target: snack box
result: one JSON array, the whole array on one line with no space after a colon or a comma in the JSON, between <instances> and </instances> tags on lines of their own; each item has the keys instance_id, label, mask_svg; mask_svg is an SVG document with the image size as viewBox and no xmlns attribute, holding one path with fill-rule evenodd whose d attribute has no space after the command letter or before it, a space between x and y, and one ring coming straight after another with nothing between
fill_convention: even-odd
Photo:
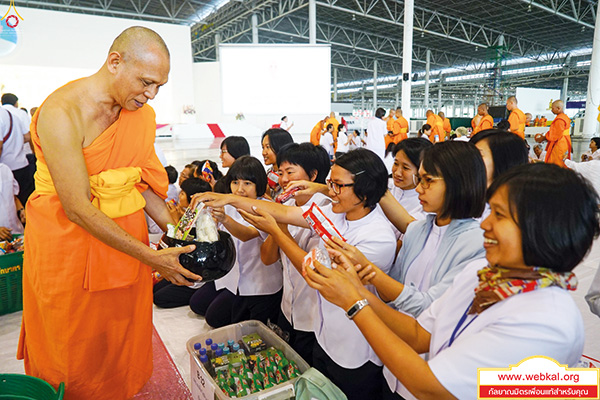
<instances>
[{"instance_id":1,"label":"snack box","mask_svg":"<svg viewBox=\"0 0 600 400\"><path fill-rule=\"evenodd\" d=\"M214 343L226 342L231 339L237 342L247 335L256 334L263 340L268 347L273 347L283 352L286 358L295 362L302 374L310 367L290 346L260 321L250 320L212 330L204 334L195 336L189 339L186 345L190 358L191 385L192 399L197 400L226 400L232 398L226 395L218 386L214 379L201 363L194 350L194 343L200 343L204 344L206 339L211 338ZM294 386L296 377L268 389L239 398L245 400L283 400L295 398Z\"/></svg>"}]
</instances>

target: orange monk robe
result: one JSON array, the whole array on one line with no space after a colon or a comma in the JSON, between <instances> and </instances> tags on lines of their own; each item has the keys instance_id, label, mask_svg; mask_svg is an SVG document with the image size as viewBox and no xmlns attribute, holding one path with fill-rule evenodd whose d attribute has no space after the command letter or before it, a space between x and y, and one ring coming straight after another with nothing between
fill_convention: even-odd
<instances>
[{"instance_id":1,"label":"orange monk robe","mask_svg":"<svg viewBox=\"0 0 600 400\"><path fill-rule=\"evenodd\" d=\"M435 144L435 136L438 136L440 142L444 140L445 135L443 129L443 123L442 118L435 114L431 114L427 119L426 123L432 127L431 133L429 137L431 142Z\"/></svg>"},{"instance_id":2,"label":"orange monk robe","mask_svg":"<svg viewBox=\"0 0 600 400\"><path fill-rule=\"evenodd\" d=\"M481 131L489 129L492 129L494 124L493 119L489 114L480 119L479 123L475 128L473 131L473 136Z\"/></svg>"},{"instance_id":3,"label":"orange monk robe","mask_svg":"<svg viewBox=\"0 0 600 400\"><path fill-rule=\"evenodd\" d=\"M545 137L548 142L546 149L546 154L545 163L553 163L562 167L566 167L563 161L566 155L568 159L570 159L572 148L570 134L570 126L571 120L566 114L560 113L555 118L550 126L550 130L546 133Z\"/></svg>"},{"instance_id":4,"label":"orange monk robe","mask_svg":"<svg viewBox=\"0 0 600 400\"><path fill-rule=\"evenodd\" d=\"M444 118L443 121L443 130L448 137L451 131L452 131L451 124L448 118Z\"/></svg>"},{"instance_id":5,"label":"orange monk robe","mask_svg":"<svg viewBox=\"0 0 600 400\"><path fill-rule=\"evenodd\" d=\"M543 117L541 119L540 117L539 126L545 127L546 125L547 127L547 118Z\"/></svg>"},{"instance_id":6,"label":"orange monk robe","mask_svg":"<svg viewBox=\"0 0 600 400\"><path fill-rule=\"evenodd\" d=\"M397 118L389 116L386 122L387 133L392 132L393 132L393 125ZM385 136L385 144L386 150L389 145L389 144L393 142L393 136L389 134Z\"/></svg>"},{"instance_id":7,"label":"orange monk robe","mask_svg":"<svg viewBox=\"0 0 600 400\"><path fill-rule=\"evenodd\" d=\"M44 379L56 388L61 381L66 383L66 399L127 399L137 393L152 375L152 286L151 268L137 260L108 246L93 237L83 228L69 220L55 191L47 169L37 130L38 112L32 119L31 136L37 158L36 189L27 203L28 221L25 232L25 246L23 276L23 317L17 357L24 360L26 374ZM168 182L167 175L154 150L155 130L155 114L151 106L146 105L134 112L122 109L118 120L109 127L91 144L82 150L91 183L100 172L126 167L140 167L141 181L131 187L130 193L142 197L136 191L152 190L165 199ZM148 233L143 208L112 220L135 238L148 245ZM44 184L51 189L43 192Z\"/></svg>"},{"instance_id":8,"label":"orange monk robe","mask_svg":"<svg viewBox=\"0 0 600 400\"><path fill-rule=\"evenodd\" d=\"M523 139L524 139L525 129L526 117L524 113L515 107L512 111L507 121L510 123L510 129L512 133L514 133Z\"/></svg>"},{"instance_id":9,"label":"orange monk robe","mask_svg":"<svg viewBox=\"0 0 600 400\"><path fill-rule=\"evenodd\" d=\"M534 125L535 127L540 126L540 118L538 117L536 117L534 121Z\"/></svg>"},{"instance_id":10,"label":"orange monk robe","mask_svg":"<svg viewBox=\"0 0 600 400\"><path fill-rule=\"evenodd\" d=\"M338 126L341 124L340 123L335 117L329 117L324 124L325 130L328 124L332 124L333 126L333 132L332 132L334 143L334 151L338 151L337 150Z\"/></svg>"},{"instance_id":11,"label":"orange monk robe","mask_svg":"<svg viewBox=\"0 0 600 400\"><path fill-rule=\"evenodd\" d=\"M310 136L310 142L314 145L316 146L320 144L320 139L323 129L324 131L323 125L324 125L323 121L319 121L313 128L311 131Z\"/></svg>"},{"instance_id":12,"label":"orange monk robe","mask_svg":"<svg viewBox=\"0 0 600 400\"><path fill-rule=\"evenodd\" d=\"M409 125L407 120L402 116L398 117L394 123L392 133L393 131L392 141L397 144L408 137L408 131Z\"/></svg>"}]
</instances>

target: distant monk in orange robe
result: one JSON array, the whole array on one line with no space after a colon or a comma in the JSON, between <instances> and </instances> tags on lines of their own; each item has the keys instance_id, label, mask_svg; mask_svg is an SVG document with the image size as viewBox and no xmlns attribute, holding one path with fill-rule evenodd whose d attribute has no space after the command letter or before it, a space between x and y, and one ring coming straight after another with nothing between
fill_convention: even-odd
<instances>
[{"instance_id":1,"label":"distant monk in orange robe","mask_svg":"<svg viewBox=\"0 0 600 400\"><path fill-rule=\"evenodd\" d=\"M450 137L450 132L452 131L451 124L448 118L446 118L444 112L440 111L438 114L438 116L442 119L443 123L443 130L445 134L446 137Z\"/></svg>"},{"instance_id":2,"label":"distant monk in orange robe","mask_svg":"<svg viewBox=\"0 0 600 400\"><path fill-rule=\"evenodd\" d=\"M396 144L408 137L409 124L407 120L403 116L402 111L399 106L396 110L396 119L394 122L392 133L392 141Z\"/></svg>"},{"instance_id":3,"label":"distant monk in orange robe","mask_svg":"<svg viewBox=\"0 0 600 400\"><path fill-rule=\"evenodd\" d=\"M534 121L534 126L536 127L540 126L540 117L538 116L537 115Z\"/></svg>"},{"instance_id":4,"label":"distant monk in orange robe","mask_svg":"<svg viewBox=\"0 0 600 400\"><path fill-rule=\"evenodd\" d=\"M328 118L329 117L325 117L324 119L320 121L315 125L311 131L310 136L310 142L314 145L316 146L320 144L320 138L323 133L325 130L325 124Z\"/></svg>"},{"instance_id":5,"label":"distant monk in orange robe","mask_svg":"<svg viewBox=\"0 0 600 400\"><path fill-rule=\"evenodd\" d=\"M546 154L545 163L553 163L562 167L566 167L564 161L565 158L570 159L571 157L572 147L570 133L570 127L571 121L569 117L563 112L564 104L560 99L552 103L552 113L557 115L550 126L550 130L544 136L540 134L535 137L536 142L540 143L545 140L548 141L546 148Z\"/></svg>"},{"instance_id":6,"label":"distant monk in orange robe","mask_svg":"<svg viewBox=\"0 0 600 400\"><path fill-rule=\"evenodd\" d=\"M508 121L510 124L510 131L515 134L524 139L525 130L526 118L525 114L518 108L518 104L517 100L515 96L510 96L506 102L506 107L511 113L509 116Z\"/></svg>"},{"instance_id":7,"label":"distant monk in orange robe","mask_svg":"<svg viewBox=\"0 0 600 400\"><path fill-rule=\"evenodd\" d=\"M428 124L433 128L429 137L431 142L434 143L444 141L445 135L443 129L443 123L442 119L431 110L427 110L426 115L427 119L426 124Z\"/></svg>"},{"instance_id":8,"label":"distant monk in orange robe","mask_svg":"<svg viewBox=\"0 0 600 400\"><path fill-rule=\"evenodd\" d=\"M542 116L539 121L539 126L542 127L546 127L547 125L547 118L544 116Z\"/></svg>"},{"instance_id":9,"label":"distant monk in orange robe","mask_svg":"<svg viewBox=\"0 0 600 400\"><path fill-rule=\"evenodd\" d=\"M526 121L526 126L528 127L532 126L532 119L533 117L531 113L525 113Z\"/></svg>"},{"instance_id":10,"label":"distant monk in orange robe","mask_svg":"<svg viewBox=\"0 0 600 400\"><path fill-rule=\"evenodd\" d=\"M480 119L473 131L472 137L481 131L493 128L494 122L492 117L488 114L489 106L485 103L483 103L478 106L478 114L480 117Z\"/></svg>"},{"instance_id":11,"label":"distant monk in orange robe","mask_svg":"<svg viewBox=\"0 0 600 400\"><path fill-rule=\"evenodd\" d=\"M155 112L146 102L154 98L160 87L167 82L170 65L168 48L158 34L146 28L132 26L116 38L101 69L93 75L67 84L50 95L34 115L31 127L31 137L37 158L36 189L28 201L23 276L23 317L17 357L23 359L26 373L45 380L55 387L65 381L65 399L129 399L138 392L152 375L152 267L166 279L179 285L191 285L184 277L196 280L201 278L184 269L178 262L179 255L193 250L194 246L154 251L149 246L144 210L164 229L173 221L166 206L167 176L154 151L155 131Z\"/></svg>"},{"instance_id":12,"label":"distant monk in orange robe","mask_svg":"<svg viewBox=\"0 0 600 400\"><path fill-rule=\"evenodd\" d=\"M389 144L393 142L392 136L393 134L393 125L396 119L395 109L390 109L388 116L384 118L384 121L386 121L386 128L388 133L385 137L385 142L386 150L389 145Z\"/></svg>"},{"instance_id":13,"label":"distant monk in orange robe","mask_svg":"<svg viewBox=\"0 0 600 400\"><path fill-rule=\"evenodd\" d=\"M324 126L325 127L330 124L332 124L334 128L333 133L334 147L334 151L338 151L337 150L338 128L340 124L340 122L336 119L335 114L336 113L332 111L330 114L329 118L325 121Z\"/></svg>"}]
</instances>

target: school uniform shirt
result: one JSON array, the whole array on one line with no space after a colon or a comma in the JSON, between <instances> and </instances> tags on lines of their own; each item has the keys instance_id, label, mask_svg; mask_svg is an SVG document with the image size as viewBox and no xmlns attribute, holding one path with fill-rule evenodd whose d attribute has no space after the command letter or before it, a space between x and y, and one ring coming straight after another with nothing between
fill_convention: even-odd
<instances>
[{"instance_id":1,"label":"school uniform shirt","mask_svg":"<svg viewBox=\"0 0 600 400\"><path fill-rule=\"evenodd\" d=\"M327 152L331 161L334 155L334 143L332 134L328 132L325 132L321 137L320 144Z\"/></svg>"},{"instance_id":2,"label":"school uniform shirt","mask_svg":"<svg viewBox=\"0 0 600 400\"><path fill-rule=\"evenodd\" d=\"M264 265L261 260L260 253L260 247L268 235L258 229L259 236L253 239L244 242L232 236L235 244L237 255L237 261L235 267L224 277L215 281L216 291L225 288L235 294L239 291L239 295L243 296L266 295L274 294L281 290L283 280L281 263L278 261L270 265ZM227 205L225 207L225 213L238 223L245 226L250 226L250 224L244 220L234 207Z\"/></svg>"},{"instance_id":3,"label":"school uniform shirt","mask_svg":"<svg viewBox=\"0 0 600 400\"><path fill-rule=\"evenodd\" d=\"M337 152L345 153L349 151L350 150L349 145L349 135L346 131L345 133L339 132L338 135L338 141Z\"/></svg>"},{"instance_id":4,"label":"school uniform shirt","mask_svg":"<svg viewBox=\"0 0 600 400\"><path fill-rule=\"evenodd\" d=\"M385 137L387 134L387 127L386 122L379 118L375 118L368 122L367 129L366 148L374 152L384 161L385 155Z\"/></svg>"},{"instance_id":5,"label":"school uniform shirt","mask_svg":"<svg viewBox=\"0 0 600 400\"><path fill-rule=\"evenodd\" d=\"M294 329L301 331L310 332L314 331L315 318L318 312L317 301L317 291L309 286L290 260L280 248L281 262L283 266L283 292L281 306L281 310ZM308 252L312 249L321 245L321 238L309 228L304 228L292 225L288 225L289 232L300 248ZM293 197L284 204L291 206L297 206ZM320 208L324 203L330 202L324 198L317 204ZM306 204L312 204L312 197Z\"/></svg>"},{"instance_id":6,"label":"school uniform shirt","mask_svg":"<svg viewBox=\"0 0 600 400\"><path fill-rule=\"evenodd\" d=\"M331 359L340 366L349 369L357 369L369 361L379 365L383 365L354 322L347 318L344 310L326 300L318 293L318 315L315 322L315 333L319 344ZM387 273L391 266L395 255L396 241L391 225L378 205L366 216L358 220L348 221L344 213L338 215L332 211L331 201L320 207L323 212L331 221L348 243L355 246L374 264ZM313 195L313 200L302 207L306 212L313 202L322 202L328 198L321 193ZM375 288L369 284L368 288L375 293Z\"/></svg>"},{"instance_id":7,"label":"school uniform shirt","mask_svg":"<svg viewBox=\"0 0 600 400\"><path fill-rule=\"evenodd\" d=\"M473 301L475 289L478 285L477 271L488 264L484 259L469 264L455 279L452 286L424 312L417 319L418 323L431 334L428 365L440 383L457 398L474 398L477 391L477 369L506 367L513 365L530 356L541 355L555 359L559 363L575 367L581 356L584 343L584 329L581 314L571 296L566 290L556 287L549 287L515 295L496 303L478 315L468 315L462 325L458 326L461 318ZM449 341L455 330L455 341L450 346Z\"/></svg>"},{"instance_id":8,"label":"school uniform shirt","mask_svg":"<svg viewBox=\"0 0 600 400\"><path fill-rule=\"evenodd\" d=\"M6 164L13 172L27 166L28 162L24 148L24 135L29 131L15 114L11 113L10 110L4 107L0 106L0 140L1 142L8 133L10 129L10 115L12 115L12 129L11 134L6 141L3 141L2 150L0 157L0 163Z\"/></svg>"},{"instance_id":9,"label":"school uniform shirt","mask_svg":"<svg viewBox=\"0 0 600 400\"><path fill-rule=\"evenodd\" d=\"M0 163L0 211L0 227L3 227L11 229L13 234L21 234L24 230L23 226L18 217L14 198L19 192L19 185L15 179L11 170L7 165Z\"/></svg>"}]
</instances>

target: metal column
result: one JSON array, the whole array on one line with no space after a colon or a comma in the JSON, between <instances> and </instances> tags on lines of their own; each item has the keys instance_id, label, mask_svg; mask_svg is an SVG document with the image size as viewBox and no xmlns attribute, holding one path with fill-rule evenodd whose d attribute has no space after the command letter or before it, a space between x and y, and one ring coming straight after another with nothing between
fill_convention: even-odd
<instances>
[{"instance_id":1,"label":"metal column","mask_svg":"<svg viewBox=\"0 0 600 400\"><path fill-rule=\"evenodd\" d=\"M309 8L308 6L309 12L309 44L316 44L316 0L309 0Z\"/></svg>"},{"instance_id":2,"label":"metal column","mask_svg":"<svg viewBox=\"0 0 600 400\"><path fill-rule=\"evenodd\" d=\"M425 94L424 107L426 111L429 107L429 91L430 67L431 51L427 49L426 54L426 59L425 80Z\"/></svg>"},{"instance_id":3,"label":"metal column","mask_svg":"<svg viewBox=\"0 0 600 400\"><path fill-rule=\"evenodd\" d=\"M258 18L256 14L251 15L252 35L252 42L253 44L257 44L259 43L258 30Z\"/></svg>"},{"instance_id":4,"label":"metal column","mask_svg":"<svg viewBox=\"0 0 600 400\"><path fill-rule=\"evenodd\" d=\"M215 38L214 36L215 43L215 47L216 61L220 61L220 53L219 49L220 43L220 33L215 33Z\"/></svg>"},{"instance_id":5,"label":"metal column","mask_svg":"<svg viewBox=\"0 0 600 400\"><path fill-rule=\"evenodd\" d=\"M373 111L375 111L377 107L377 60L374 60L373 75Z\"/></svg>"},{"instance_id":6,"label":"metal column","mask_svg":"<svg viewBox=\"0 0 600 400\"><path fill-rule=\"evenodd\" d=\"M414 0L404 0L404 22L403 41L402 64L402 71L403 75L402 86L402 105L403 115L407 120L411 120L411 86L412 64L413 40L414 10Z\"/></svg>"},{"instance_id":7,"label":"metal column","mask_svg":"<svg viewBox=\"0 0 600 400\"><path fill-rule=\"evenodd\" d=\"M598 131L598 106L600 103L600 18L596 18L594 33L593 48L591 57L591 61L586 104L585 116L583 130L583 137L594 137ZM600 3L599 1L598 5L596 16L600 11Z\"/></svg>"},{"instance_id":8,"label":"metal column","mask_svg":"<svg viewBox=\"0 0 600 400\"><path fill-rule=\"evenodd\" d=\"M333 101L336 102L337 102L337 68L334 68L333 91Z\"/></svg>"}]
</instances>

